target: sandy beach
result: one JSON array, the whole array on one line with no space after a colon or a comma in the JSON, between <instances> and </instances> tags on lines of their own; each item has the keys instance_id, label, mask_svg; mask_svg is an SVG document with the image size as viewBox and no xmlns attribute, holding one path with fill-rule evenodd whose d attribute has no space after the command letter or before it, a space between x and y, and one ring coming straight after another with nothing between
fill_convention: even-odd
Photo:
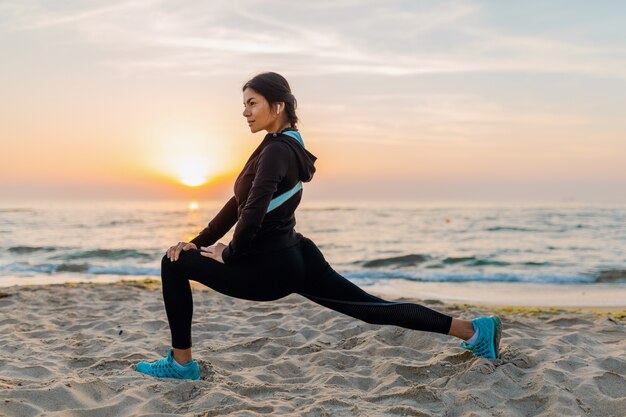
<instances>
[{"instance_id":1,"label":"sandy beach","mask_svg":"<svg viewBox=\"0 0 626 417\"><path fill-rule=\"evenodd\" d=\"M421 299L393 296L382 288L367 290L393 300L417 302L454 316L469 319L481 315L498 314L504 326L500 358L489 362L458 347L460 340L448 336L362 322L323 307L295 294L276 301L261 303L231 298L194 283L194 357L201 363L201 381L178 381L153 378L134 372L134 365L141 360L156 360L163 356L169 346L169 333L158 280L98 284L78 283L0 288L0 416L158 416L169 415L206 416L236 415L325 416L624 416L626 408L626 311L623 306L587 302L585 308L471 304L430 293Z\"/></svg>"}]
</instances>

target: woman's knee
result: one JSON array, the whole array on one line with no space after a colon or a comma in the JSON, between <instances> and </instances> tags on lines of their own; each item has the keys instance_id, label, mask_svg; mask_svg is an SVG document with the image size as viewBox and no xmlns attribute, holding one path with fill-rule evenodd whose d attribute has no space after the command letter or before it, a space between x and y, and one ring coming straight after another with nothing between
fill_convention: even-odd
<instances>
[{"instance_id":1,"label":"woman's knee","mask_svg":"<svg viewBox=\"0 0 626 417\"><path fill-rule=\"evenodd\" d=\"M178 254L178 258L174 261L173 261L168 257L167 253L164 254L161 260L161 265L162 267L167 266L174 266L179 265L185 261L188 261L188 256L190 259L190 251L182 251Z\"/></svg>"},{"instance_id":2,"label":"woman's knee","mask_svg":"<svg viewBox=\"0 0 626 417\"><path fill-rule=\"evenodd\" d=\"M162 257L161 262L161 268L164 269L172 265L173 263L168 257L167 253Z\"/></svg>"},{"instance_id":3,"label":"woman's knee","mask_svg":"<svg viewBox=\"0 0 626 417\"><path fill-rule=\"evenodd\" d=\"M175 261L170 260L167 256L167 254L162 257L161 266L162 276L194 275L200 267L198 262L198 257L203 255L198 255L192 250L188 251L181 251Z\"/></svg>"},{"instance_id":4,"label":"woman's knee","mask_svg":"<svg viewBox=\"0 0 626 417\"><path fill-rule=\"evenodd\" d=\"M166 279L174 276L176 271L178 270L178 262L181 260L175 261L171 261L168 257L166 253L162 258L161 263L161 275L162 279Z\"/></svg>"}]
</instances>

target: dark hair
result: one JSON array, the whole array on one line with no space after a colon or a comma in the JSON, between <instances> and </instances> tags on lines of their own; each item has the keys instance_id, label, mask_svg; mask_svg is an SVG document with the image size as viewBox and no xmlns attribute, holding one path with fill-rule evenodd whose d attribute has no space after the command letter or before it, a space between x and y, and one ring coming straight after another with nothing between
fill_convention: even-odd
<instances>
[{"instance_id":1,"label":"dark hair","mask_svg":"<svg viewBox=\"0 0 626 417\"><path fill-rule=\"evenodd\" d=\"M242 92L247 88L251 88L263 96L268 102L271 108L274 103L281 102L285 102L285 109L287 117L293 129L297 131L297 124L299 120L296 114L297 101L295 97L291 92L290 86L285 78L279 74L274 72L266 72L257 75L243 85Z\"/></svg>"}]
</instances>

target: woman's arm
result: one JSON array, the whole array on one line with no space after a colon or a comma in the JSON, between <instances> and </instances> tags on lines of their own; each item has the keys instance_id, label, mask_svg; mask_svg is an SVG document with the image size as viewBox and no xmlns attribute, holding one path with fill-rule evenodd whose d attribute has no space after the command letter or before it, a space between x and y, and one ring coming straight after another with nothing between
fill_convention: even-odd
<instances>
[{"instance_id":1,"label":"woman's arm","mask_svg":"<svg viewBox=\"0 0 626 417\"><path fill-rule=\"evenodd\" d=\"M268 207L279 184L287 173L292 152L287 145L279 142L275 142L266 146L259 156L255 174L246 202L234 232L232 240L222 253L222 258L225 264L235 264L239 256L249 250L252 240L260 228Z\"/></svg>"},{"instance_id":2,"label":"woman's arm","mask_svg":"<svg viewBox=\"0 0 626 417\"><path fill-rule=\"evenodd\" d=\"M224 206L220 211L199 234L199 235L189 242L196 244L199 249L202 246L208 246L213 244L227 233L237 221L238 215L238 203L234 195Z\"/></svg>"}]
</instances>

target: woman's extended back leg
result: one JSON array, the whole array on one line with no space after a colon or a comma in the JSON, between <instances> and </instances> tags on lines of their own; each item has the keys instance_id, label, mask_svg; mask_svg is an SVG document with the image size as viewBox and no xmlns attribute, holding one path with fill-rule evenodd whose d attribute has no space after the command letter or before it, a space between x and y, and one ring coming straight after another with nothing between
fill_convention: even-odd
<instances>
[{"instance_id":1,"label":"woman's extended back leg","mask_svg":"<svg viewBox=\"0 0 626 417\"><path fill-rule=\"evenodd\" d=\"M371 324L388 324L416 330L448 334L452 321L452 317L443 313L415 303L397 302L388 301L368 293L338 273L328 264L319 250L310 239L306 238L303 248L307 270L315 274L307 278L302 286L297 292L301 295L321 305Z\"/></svg>"}]
</instances>

